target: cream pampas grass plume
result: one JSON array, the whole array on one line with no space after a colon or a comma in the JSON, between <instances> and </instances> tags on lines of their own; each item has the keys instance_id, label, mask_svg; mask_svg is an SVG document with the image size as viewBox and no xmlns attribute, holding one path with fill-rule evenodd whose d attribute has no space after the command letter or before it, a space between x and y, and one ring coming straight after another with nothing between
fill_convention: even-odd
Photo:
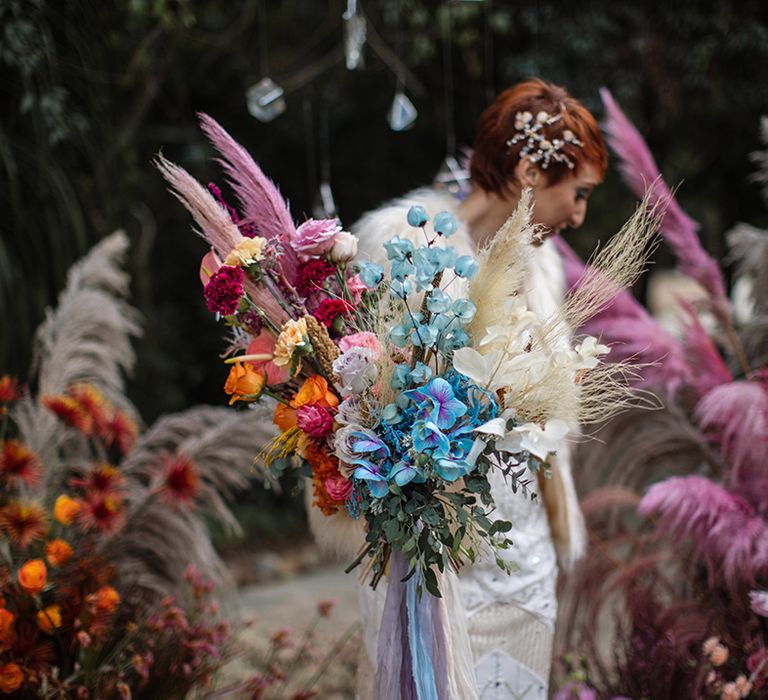
<instances>
[{"instance_id":1,"label":"cream pampas grass plume","mask_svg":"<svg viewBox=\"0 0 768 700\"><path fill-rule=\"evenodd\" d=\"M231 219L230 215L202 185L184 169L158 154L153 162L171 187L170 191L190 213L199 227L201 236L210 244L221 259L225 259L232 249L243 239L237 226Z\"/></svg>"},{"instance_id":2,"label":"cream pampas grass plume","mask_svg":"<svg viewBox=\"0 0 768 700\"><path fill-rule=\"evenodd\" d=\"M124 375L133 369L135 358L130 339L141 334L139 313L125 301L129 284L128 275L119 267L129 245L125 232L117 231L103 240L69 270L66 287L59 296L56 308L47 310L46 319L37 330L33 351L33 372L37 372L39 395L60 394L77 383L88 383L98 386L108 400L131 416L136 417L136 411L124 393ZM68 436L67 432L49 411L30 397L25 397L17 404L15 418L24 442L46 462ZM45 470L46 484L61 477L56 471Z\"/></svg>"},{"instance_id":3,"label":"cream pampas grass plume","mask_svg":"<svg viewBox=\"0 0 768 700\"><path fill-rule=\"evenodd\" d=\"M531 223L532 191L527 187L522 193L520 200L514 212L488 244L481 249L476 256L479 267L477 275L470 284L468 297L477 308L477 312L468 330L473 338L482 339L489 327L499 324L499 311L503 308L506 301L521 292L527 271L527 266L531 253L531 243L535 228Z\"/></svg>"}]
</instances>

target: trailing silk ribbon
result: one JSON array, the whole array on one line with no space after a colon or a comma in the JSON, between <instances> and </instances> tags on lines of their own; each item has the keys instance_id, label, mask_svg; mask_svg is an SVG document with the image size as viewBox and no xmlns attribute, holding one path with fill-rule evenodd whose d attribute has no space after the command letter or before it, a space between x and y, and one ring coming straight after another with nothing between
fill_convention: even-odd
<instances>
[{"instance_id":1,"label":"trailing silk ribbon","mask_svg":"<svg viewBox=\"0 0 768 700\"><path fill-rule=\"evenodd\" d=\"M379 635L375 696L376 700L390 700L395 697L404 700L442 700L448 698L448 679L444 619L439 599L425 592L419 600L417 594L418 580L416 574L404 583L400 582L408 572L404 558L398 553L393 553L390 560L389 580Z\"/></svg>"}]
</instances>

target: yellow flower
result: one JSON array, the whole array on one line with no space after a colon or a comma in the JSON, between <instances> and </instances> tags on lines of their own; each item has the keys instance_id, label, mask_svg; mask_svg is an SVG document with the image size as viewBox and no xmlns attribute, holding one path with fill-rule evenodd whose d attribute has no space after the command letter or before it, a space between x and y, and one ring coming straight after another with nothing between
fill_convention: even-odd
<instances>
[{"instance_id":1,"label":"yellow flower","mask_svg":"<svg viewBox=\"0 0 768 700\"><path fill-rule=\"evenodd\" d=\"M244 365L239 362L232 366L224 387L224 392L231 395L229 403L231 405L238 401L253 401L261 392L265 383L265 379L264 375L253 369L251 365L247 364Z\"/></svg>"},{"instance_id":2,"label":"yellow flower","mask_svg":"<svg viewBox=\"0 0 768 700\"><path fill-rule=\"evenodd\" d=\"M55 502L53 514L56 521L63 525L70 525L74 519L79 513L81 509L80 503L66 495L60 495Z\"/></svg>"},{"instance_id":3,"label":"yellow flower","mask_svg":"<svg viewBox=\"0 0 768 700\"><path fill-rule=\"evenodd\" d=\"M60 605L55 604L45 608L37 613L37 622L40 629L47 634L53 634L53 630L59 628L62 622Z\"/></svg>"},{"instance_id":4,"label":"yellow flower","mask_svg":"<svg viewBox=\"0 0 768 700\"><path fill-rule=\"evenodd\" d=\"M47 570L44 562L39 559L34 559L25 563L18 572L18 580L22 588L30 595L35 595L43 590L45 586L47 578Z\"/></svg>"},{"instance_id":5,"label":"yellow flower","mask_svg":"<svg viewBox=\"0 0 768 700\"><path fill-rule=\"evenodd\" d=\"M304 347L309 343L306 319L302 318L297 320L288 320L283 326L276 342L273 363L279 366L290 366L295 349Z\"/></svg>"},{"instance_id":6,"label":"yellow flower","mask_svg":"<svg viewBox=\"0 0 768 700\"><path fill-rule=\"evenodd\" d=\"M65 541L61 539L55 539L46 544L45 551L46 559L51 566L56 567L68 561L71 557L73 553L72 547Z\"/></svg>"},{"instance_id":7,"label":"yellow flower","mask_svg":"<svg viewBox=\"0 0 768 700\"><path fill-rule=\"evenodd\" d=\"M225 260L224 264L228 266L248 266L262 259L264 248L266 244L266 239L257 236L253 238L245 237L232 249Z\"/></svg>"}]
</instances>

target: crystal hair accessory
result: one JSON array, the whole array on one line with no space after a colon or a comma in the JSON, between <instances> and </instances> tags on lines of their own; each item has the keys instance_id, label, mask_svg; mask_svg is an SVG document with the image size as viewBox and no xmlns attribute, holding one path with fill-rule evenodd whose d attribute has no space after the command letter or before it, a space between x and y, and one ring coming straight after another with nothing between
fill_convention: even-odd
<instances>
[{"instance_id":1,"label":"crystal hair accessory","mask_svg":"<svg viewBox=\"0 0 768 700\"><path fill-rule=\"evenodd\" d=\"M515 129L517 133L505 143L510 147L520 142L525 141L520 153L521 158L529 156L533 163L541 163L542 169L547 169L552 161L566 164L569 169L574 169L574 162L561 150L567 145L582 147L583 143L568 129L563 130L561 136L549 139L543 132L544 126L550 126L560 121L562 115L551 115L545 111L538 112L535 118L529 111L515 113Z\"/></svg>"}]
</instances>

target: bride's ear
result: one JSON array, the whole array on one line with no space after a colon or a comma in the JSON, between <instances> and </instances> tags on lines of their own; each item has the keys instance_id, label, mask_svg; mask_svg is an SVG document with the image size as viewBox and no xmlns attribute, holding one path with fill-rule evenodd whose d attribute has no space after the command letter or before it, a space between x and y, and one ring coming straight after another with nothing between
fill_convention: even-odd
<instances>
[{"instance_id":1,"label":"bride's ear","mask_svg":"<svg viewBox=\"0 0 768 700\"><path fill-rule=\"evenodd\" d=\"M522 188L529 187L536 187L541 181L542 173L539 167L531 161L529 157L525 157L520 159L515 169L515 175Z\"/></svg>"}]
</instances>

